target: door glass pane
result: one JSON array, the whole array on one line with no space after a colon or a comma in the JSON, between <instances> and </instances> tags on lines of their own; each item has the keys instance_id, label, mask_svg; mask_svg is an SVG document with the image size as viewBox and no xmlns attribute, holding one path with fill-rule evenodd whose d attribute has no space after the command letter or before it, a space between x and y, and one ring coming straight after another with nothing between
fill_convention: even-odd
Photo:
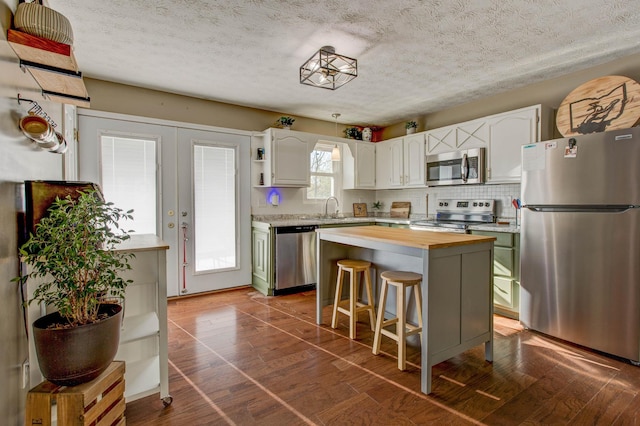
<instances>
[{"instance_id":1,"label":"door glass pane","mask_svg":"<svg viewBox=\"0 0 640 426\"><path fill-rule=\"evenodd\" d=\"M125 211L133 209L133 221L129 220L119 225L124 229L132 230L137 234L156 234L156 217L157 213L156 190L156 140L106 136L102 135L101 140L101 184L105 199Z\"/></svg>"},{"instance_id":2,"label":"door glass pane","mask_svg":"<svg viewBox=\"0 0 640 426\"><path fill-rule=\"evenodd\" d=\"M194 205L195 271L199 272L233 268L237 268L236 191L236 152L234 148L219 147L208 145L194 145Z\"/></svg>"}]
</instances>

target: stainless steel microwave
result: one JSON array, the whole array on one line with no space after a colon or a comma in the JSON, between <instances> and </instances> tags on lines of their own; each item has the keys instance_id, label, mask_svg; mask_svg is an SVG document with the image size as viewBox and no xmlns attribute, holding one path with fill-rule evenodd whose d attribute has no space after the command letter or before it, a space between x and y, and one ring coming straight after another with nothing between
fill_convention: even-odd
<instances>
[{"instance_id":1,"label":"stainless steel microwave","mask_svg":"<svg viewBox=\"0 0 640 426\"><path fill-rule=\"evenodd\" d=\"M427 186L451 185L478 184L484 182L485 166L485 148L470 149L431 155L426 156L426 164Z\"/></svg>"}]
</instances>

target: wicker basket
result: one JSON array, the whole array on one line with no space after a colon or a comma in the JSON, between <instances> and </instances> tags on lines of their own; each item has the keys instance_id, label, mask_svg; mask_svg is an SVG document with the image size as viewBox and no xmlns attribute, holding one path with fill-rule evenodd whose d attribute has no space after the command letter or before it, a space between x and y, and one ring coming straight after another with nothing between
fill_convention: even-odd
<instances>
[{"instance_id":1,"label":"wicker basket","mask_svg":"<svg viewBox=\"0 0 640 426\"><path fill-rule=\"evenodd\" d=\"M20 3L17 8L14 18L14 25L15 29L29 34L69 45L73 45L73 34L70 22L63 15L48 7L35 3Z\"/></svg>"}]
</instances>

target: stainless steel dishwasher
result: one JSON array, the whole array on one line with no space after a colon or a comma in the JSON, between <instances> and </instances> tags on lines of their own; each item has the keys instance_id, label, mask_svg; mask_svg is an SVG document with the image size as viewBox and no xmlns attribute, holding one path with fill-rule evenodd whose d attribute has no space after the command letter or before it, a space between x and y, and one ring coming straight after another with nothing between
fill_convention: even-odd
<instances>
[{"instance_id":1,"label":"stainless steel dishwasher","mask_svg":"<svg viewBox=\"0 0 640 426\"><path fill-rule=\"evenodd\" d=\"M274 295L291 293L315 288L316 280L316 225L307 225L303 226L275 227L275 267L276 271Z\"/></svg>"}]
</instances>

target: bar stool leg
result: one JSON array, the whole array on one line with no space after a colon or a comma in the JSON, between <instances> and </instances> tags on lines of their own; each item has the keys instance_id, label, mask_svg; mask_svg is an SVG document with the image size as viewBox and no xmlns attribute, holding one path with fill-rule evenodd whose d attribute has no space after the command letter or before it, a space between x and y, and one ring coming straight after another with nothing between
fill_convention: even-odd
<instances>
[{"instance_id":1,"label":"bar stool leg","mask_svg":"<svg viewBox=\"0 0 640 426\"><path fill-rule=\"evenodd\" d=\"M357 320L358 316L356 308L357 308L357 284L358 274L355 270L351 270L350 275L350 286L349 313L350 311L349 320L349 333L350 339L355 339L356 335Z\"/></svg>"},{"instance_id":2,"label":"bar stool leg","mask_svg":"<svg viewBox=\"0 0 640 426\"><path fill-rule=\"evenodd\" d=\"M382 335L381 331L384 318L387 296L388 287L386 279L382 279L381 288L378 313L376 324L374 332L374 339L372 351L373 355L378 355L380 352L381 337Z\"/></svg>"},{"instance_id":3,"label":"bar stool leg","mask_svg":"<svg viewBox=\"0 0 640 426\"><path fill-rule=\"evenodd\" d=\"M396 287L397 315L398 320L396 324L396 332L398 339L398 367L401 371L406 369L406 305L405 301L406 293L406 288L403 284Z\"/></svg>"},{"instance_id":4,"label":"bar stool leg","mask_svg":"<svg viewBox=\"0 0 640 426\"><path fill-rule=\"evenodd\" d=\"M416 310L418 318L418 324L421 330L419 333L420 341L422 342L423 335L422 331L423 327L422 312L422 299L421 284L419 283L413 286L414 288L414 294L416 302Z\"/></svg>"},{"instance_id":5,"label":"bar stool leg","mask_svg":"<svg viewBox=\"0 0 640 426\"><path fill-rule=\"evenodd\" d=\"M336 290L334 301L331 326L333 329L337 328L337 321L338 307L341 299L342 291L342 284L344 276L344 269L339 265L337 276Z\"/></svg>"},{"instance_id":6,"label":"bar stool leg","mask_svg":"<svg viewBox=\"0 0 640 426\"><path fill-rule=\"evenodd\" d=\"M375 331L376 318L375 313L375 306L373 296L372 284L370 274L368 270L363 271L365 278L365 287L369 309L368 308L369 313L370 325L372 331Z\"/></svg>"}]
</instances>

